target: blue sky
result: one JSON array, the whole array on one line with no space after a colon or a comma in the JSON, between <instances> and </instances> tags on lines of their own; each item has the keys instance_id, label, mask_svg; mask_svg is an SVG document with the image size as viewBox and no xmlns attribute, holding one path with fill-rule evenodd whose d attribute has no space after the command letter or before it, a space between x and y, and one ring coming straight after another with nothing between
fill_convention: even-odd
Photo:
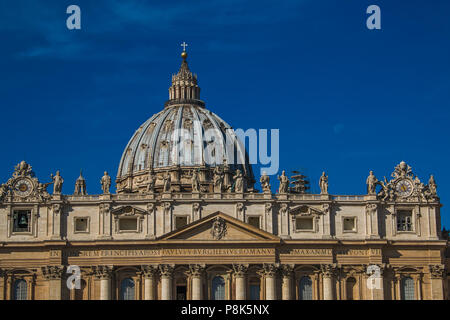
<instances>
[{"instance_id":1,"label":"blue sky","mask_svg":"<svg viewBox=\"0 0 450 320\"><path fill-rule=\"evenodd\" d=\"M58 168L65 179L64 193L72 193L81 167L87 180L88 194L101 192L99 180L105 169L115 176L122 152L134 131L149 117L162 109L168 95L170 75L179 69L180 42L188 42L190 68L199 75L199 83L208 108L219 115L235 128L280 128L280 169L304 171L311 179L313 192L318 192L318 179L324 169L329 176L330 194L364 194L368 170L373 170L378 178L389 177L395 165L404 159L425 183L433 173L438 184L438 192L444 205L450 202L450 152L448 148L450 133L450 40L450 1L387 1L377 0L317 1L309 0L287 1L208 1L70 0L11 0L0 2L0 95L2 139L0 162L0 181L5 182L10 176L16 163L24 159L29 162L40 179L46 182ZM66 8L72 4L80 5L82 13L82 30L72 32L66 28ZM373 3L381 7L382 29L373 31L366 29L366 8ZM450 228L450 217L446 205L442 209L443 224Z\"/></svg>"}]
</instances>

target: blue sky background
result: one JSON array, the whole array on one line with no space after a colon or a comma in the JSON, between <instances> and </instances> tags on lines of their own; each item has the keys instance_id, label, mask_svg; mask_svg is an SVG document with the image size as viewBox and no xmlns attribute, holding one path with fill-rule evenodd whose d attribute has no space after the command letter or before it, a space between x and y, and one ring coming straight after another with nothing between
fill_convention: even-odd
<instances>
[{"instance_id":1,"label":"blue sky background","mask_svg":"<svg viewBox=\"0 0 450 320\"><path fill-rule=\"evenodd\" d=\"M396 164L404 159L425 183L431 174L435 175L441 200L445 204L450 203L449 101L450 97L450 1L389 1L377 0L315 1L311 0L279 1L206 0L202 1L74 0L7 0L0 2L0 126L1 130L0 181L5 182L11 175L15 164L26 159L42 181L49 181L49 174L59 169L65 179L63 193L72 193L81 167L87 180L88 194L100 193L99 179L105 169L115 177L122 151L133 133L151 115L161 110L168 97L170 75L179 69L181 42L188 41L189 63L192 71L197 73L207 107L236 128L280 128L280 169L304 171L312 180L312 192L318 192L318 180L323 169L328 173L331 194L364 194L368 171L373 169L378 178L389 177ZM82 12L82 31L71 31L66 28L66 8L72 4L80 5ZM380 5L382 15L382 30L371 31L366 28L366 8L372 4ZM443 225L450 228L450 217L446 205L442 210ZM278 185L272 177L272 186Z\"/></svg>"}]
</instances>

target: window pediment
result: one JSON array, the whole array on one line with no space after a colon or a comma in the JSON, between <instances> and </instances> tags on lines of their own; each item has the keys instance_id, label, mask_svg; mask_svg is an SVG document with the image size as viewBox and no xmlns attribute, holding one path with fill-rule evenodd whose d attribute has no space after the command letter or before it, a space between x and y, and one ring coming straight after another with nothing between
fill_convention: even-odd
<instances>
[{"instance_id":1,"label":"window pediment","mask_svg":"<svg viewBox=\"0 0 450 320\"><path fill-rule=\"evenodd\" d=\"M294 207L289 210L289 214L290 214L293 216L317 216L325 214L325 212L307 205L301 205Z\"/></svg>"},{"instance_id":2,"label":"window pediment","mask_svg":"<svg viewBox=\"0 0 450 320\"><path fill-rule=\"evenodd\" d=\"M115 218L128 217L137 217L141 218L148 213L144 210L133 206L122 206L112 210L111 213Z\"/></svg>"}]
</instances>

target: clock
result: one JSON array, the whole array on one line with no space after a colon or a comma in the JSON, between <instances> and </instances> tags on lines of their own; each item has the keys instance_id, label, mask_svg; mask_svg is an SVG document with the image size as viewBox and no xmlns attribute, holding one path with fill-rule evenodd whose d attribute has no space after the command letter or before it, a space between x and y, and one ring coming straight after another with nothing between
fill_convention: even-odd
<instances>
[{"instance_id":1,"label":"clock","mask_svg":"<svg viewBox=\"0 0 450 320\"><path fill-rule=\"evenodd\" d=\"M396 190L399 196L404 197L408 196L412 193L413 189L413 187L412 182L408 179L403 179L396 183Z\"/></svg>"},{"instance_id":2,"label":"clock","mask_svg":"<svg viewBox=\"0 0 450 320\"><path fill-rule=\"evenodd\" d=\"M20 179L15 182L14 187L13 189L16 195L22 197L26 197L30 195L33 189L33 183L28 179Z\"/></svg>"}]
</instances>

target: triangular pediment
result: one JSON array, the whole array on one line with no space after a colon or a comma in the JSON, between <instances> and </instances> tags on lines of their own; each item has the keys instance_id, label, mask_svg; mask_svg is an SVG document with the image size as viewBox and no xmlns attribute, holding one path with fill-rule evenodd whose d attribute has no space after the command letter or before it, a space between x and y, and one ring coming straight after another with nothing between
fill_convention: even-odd
<instances>
[{"instance_id":1,"label":"triangular pediment","mask_svg":"<svg viewBox=\"0 0 450 320\"><path fill-rule=\"evenodd\" d=\"M274 235L220 212L216 212L192 223L187 225L180 229L171 232L157 239L161 241L182 241L203 242L207 241L216 242L258 242L262 241L267 242L279 242L281 239Z\"/></svg>"},{"instance_id":2,"label":"triangular pediment","mask_svg":"<svg viewBox=\"0 0 450 320\"><path fill-rule=\"evenodd\" d=\"M111 214L112 214L116 216L141 216L146 214L147 212L144 210L133 206L127 205L126 206L122 206L115 208L112 211L111 209Z\"/></svg>"},{"instance_id":3,"label":"triangular pediment","mask_svg":"<svg viewBox=\"0 0 450 320\"><path fill-rule=\"evenodd\" d=\"M300 205L290 208L289 213L292 215L306 215L304 216L313 215L319 215L324 214L324 212L316 208L306 205Z\"/></svg>"}]
</instances>

